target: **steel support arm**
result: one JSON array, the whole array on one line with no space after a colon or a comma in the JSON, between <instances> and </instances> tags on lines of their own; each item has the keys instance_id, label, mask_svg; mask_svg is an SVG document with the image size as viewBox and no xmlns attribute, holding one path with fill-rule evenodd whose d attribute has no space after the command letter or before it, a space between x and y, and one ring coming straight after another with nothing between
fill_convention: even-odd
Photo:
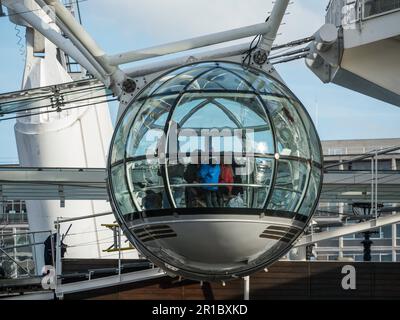
<instances>
[{"instance_id":1,"label":"steel support arm","mask_svg":"<svg viewBox=\"0 0 400 320\"><path fill-rule=\"evenodd\" d=\"M91 290L97 290L103 288L107 288L119 285L128 284L141 281L144 281L166 276L166 275L160 268L154 268L150 269L139 271L118 275L89 280L66 284L63 284L57 287L56 291L56 295L58 296Z\"/></svg>"},{"instance_id":2,"label":"steel support arm","mask_svg":"<svg viewBox=\"0 0 400 320\"><path fill-rule=\"evenodd\" d=\"M201 61L212 60L232 57L241 55L245 53L249 48L250 43L246 43L242 44L236 45L224 48L216 49L176 58L171 59L167 59L163 61L144 64L136 67L122 70L130 77L135 77L144 76L158 72L160 72L192 62Z\"/></svg>"},{"instance_id":3,"label":"steel support arm","mask_svg":"<svg viewBox=\"0 0 400 320\"><path fill-rule=\"evenodd\" d=\"M286 11L289 4L290 0L275 0L275 4L268 21L270 27L267 31L263 33L263 36L260 45L261 48L269 53L275 40L277 36L278 31L281 24Z\"/></svg>"},{"instance_id":4,"label":"steel support arm","mask_svg":"<svg viewBox=\"0 0 400 320\"><path fill-rule=\"evenodd\" d=\"M66 9L62 3L57 0L38 0L38 4L44 3L54 8L55 10L56 17L68 28L68 32L81 42L83 45L105 70L110 74L116 71L116 68L109 65L106 60L106 54L95 41L88 33L77 21L70 12Z\"/></svg>"},{"instance_id":5,"label":"steel support arm","mask_svg":"<svg viewBox=\"0 0 400 320\"><path fill-rule=\"evenodd\" d=\"M113 91L116 96L120 96L122 93L122 85L126 78L125 74L116 66L112 66L108 63L106 54L90 35L87 32L76 20L70 12L57 0L34 0L43 8L46 6L51 6L54 10L57 26L69 37L76 48L89 60L92 65L92 68L102 69L104 71L98 71L101 73L102 77L101 81L109 88ZM64 51L68 54L70 52Z\"/></svg>"},{"instance_id":6,"label":"steel support arm","mask_svg":"<svg viewBox=\"0 0 400 320\"><path fill-rule=\"evenodd\" d=\"M16 1L4 1L3 4L7 7L19 13L22 18L45 37L59 48L70 55L72 58L80 64L97 78L102 81L104 81L104 78L81 53L72 43L69 39L64 38L61 34L44 23L42 19L32 11L28 10L23 4L22 2Z\"/></svg>"},{"instance_id":7,"label":"steel support arm","mask_svg":"<svg viewBox=\"0 0 400 320\"><path fill-rule=\"evenodd\" d=\"M262 47L269 52L276 37L280 25L290 0L277 0L271 14L270 18L267 22L250 26L212 34L185 40L166 44L145 49L127 52L109 56L108 60L110 64L115 66L136 61L152 58L175 53L199 48L258 35L263 35Z\"/></svg>"},{"instance_id":8,"label":"steel support arm","mask_svg":"<svg viewBox=\"0 0 400 320\"><path fill-rule=\"evenodd\" d=\"M322 241L336 238L351 234L362 232L393 224L400 223L400 214L397 214L384 217L357 224L341 227L335 230L307 235L303 237L296 243L294 247L299 247L308 245Z\"/></svg>"},{"instance_id":9,"label":"steel support arm","mask_svg":"<svg viewBox=\"0 0 400 320\"><path fill-rule=\"evenodd\" d=\"M270 28L269 23L262 23L258 24L231 30L198 37L175 42L149 48L126 52L107 57L110 64L115 66L132 62L153 58L161 56L180 52L199 48L218 44L226 42L245 38L261 34L267 33Z\"/></svg>"}]
</instances>

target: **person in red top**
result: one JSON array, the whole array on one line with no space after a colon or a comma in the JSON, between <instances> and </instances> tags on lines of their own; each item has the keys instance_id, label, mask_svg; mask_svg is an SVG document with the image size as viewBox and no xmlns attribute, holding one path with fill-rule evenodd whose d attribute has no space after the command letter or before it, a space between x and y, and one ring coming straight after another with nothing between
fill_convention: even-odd
<instances>
[{"instance_id":1,"label":"person in red top","mask_svg":"<svg viewBox=\"0 0 400 320\"><path fill-rule=\"evenodd\" d=\"M232 165L226 164L221 164L220 174L219 179L219 183L222 184L233 184L234 182L233 170ZM233 185L228 185L230 186L223 186L219 187L218 192L218 199L220 207L224 207L225 201L224 197L226 197L230 198L232 194Z\"/></svg>"}]
</instances>

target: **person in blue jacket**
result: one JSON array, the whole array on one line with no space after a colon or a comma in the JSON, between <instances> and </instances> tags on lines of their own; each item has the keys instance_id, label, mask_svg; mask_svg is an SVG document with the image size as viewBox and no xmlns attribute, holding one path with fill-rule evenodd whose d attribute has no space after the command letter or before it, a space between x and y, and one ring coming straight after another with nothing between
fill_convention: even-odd
<instances>
[{"instance_id":1,"label":"person in blue jacket","mask_svg":"<svg viewBox=\"0 0 400 320\"><path fill-rule=\"evenodd\" d=\"M220 168L220 164L215 164L213 160L211 164L203 164L200 166L199 173L200 182L204 184L219 184ZM203 186L205 193L207 207L218 207L218 203L217 196L218 186Z\"/></svg>"}]
</instances>

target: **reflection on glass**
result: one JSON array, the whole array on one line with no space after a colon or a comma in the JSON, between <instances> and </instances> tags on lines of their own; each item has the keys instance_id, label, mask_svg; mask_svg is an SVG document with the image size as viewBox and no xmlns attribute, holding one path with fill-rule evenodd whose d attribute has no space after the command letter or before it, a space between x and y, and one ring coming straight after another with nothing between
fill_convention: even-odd
<instances>
[{"instance_id":1,"label":"reflection on glass","mask_svg":"<svg viewBox=\"0 0 400 320\"><path fill-rule=\"evenodd\" d=\"M294 212L301 198L307 179L308 173L308 169L306 164L300 161L288 160L279 160L277 176L270 204L268 205L268 209L287 211Z\"/></svg>"},{"instance_id":2,"label":"reflection on glass","mask_svg":"<svg viewBox=\"0 0 400 320\"><path fill-rule=\"evenodd\" d=\"M183 152L190 152L196 150L209 150L215 152L241 152L265 154L274 154L274 145L271 127L270 128L269 120L263 105L258 99L247 97L240 97L236 94L212 95L208 96L205 94L189 93L184 95L176 107L172 116L172 120L178 129L178 140Z\"/></svg>"},{"instance_id":3,"label":"reflection on glass","mask_svg":"<svg viewBox=\"0 0 400 320\"><path fill-rule=\"evenodd\" d=\"M140 107L141 103L135 102L129 107L124 116L116 131L114 141L114 145L112 151L111 163L113 164L118 161L123 160L125 153L125 145L130 128L132 123L134 119L134 115L138 108Z\"/></svg>"},{"instance_id":4,"label":"reflection on glass","mask_svg":"<svg viewBox=\"0 0 400 320\"><path fill-rule=\"evenodd\" d=\"M172 71L165 75L164 75L152 83L141 93L139 98L145 98L153 95L160 86L165 85L166 85L171 81L177 76L185 73L185 72L190 70L192 68L189 66L181 68Z\"/></svg>"},{"instance_id":5,"label":"reflection on glass","mask_svg":"<svg viewBox=\"0 0 400 320\"><path fill-rule=\"evenodd\" d=\"M148 99L138 113L135 121L129 133L127 144L127 157L133 157L147 155L153 155L162 141L162 139L168 114L171 108L171 106L175 101L178 96L175 95L152 99Z\"/></svg>"},{"instance_id":6,"label":"reflection on glass","mask_svg":"<svg viewBox=\"0 0 400 320\"><path fill-rule=\"evenodd\" d=\"M153 210L165 208L169 208L169 202L165 200L166 198L163 180L160 171L157 160L142 160L144 161L130 162L127 163L127 174L130 190L137 201L142 210Z\"/></svg>"},{"instance_id":7,"label":"reflection on glass","mask_svg":"<svg viewBox=\"0 0 400 320\"><path fill-rule=\"evenodd\" d=\"M218 183L220 184L212 184L172 185L171 189L178 208L252 208L252 202L254 190L259 189L266 189L262 186L257 187L255 186L237 185ZM214 214L211 210L208 214Z\"/></svg>"},{"instance_id":8,"label":"reflection on glass","mask_svg":"<svg viewBox=\"0 0 400 320\"><path fill-rule=\"evenodd\" d=\"M309 115L307 115L300 103L292 100L293 104L297 106L296 109L298 113L303 120L304 126L307 134L310 140L310 146L312 154L312 160L320 164L322 164L321 152L319 138L317 137L316 130L313 123L310 119Z\"/></svg>"},{"instance_id":9,"label":"reflection on glass","mask_svg":"<svg viewBox=\"0 0 400 320\"><path fill-rule=\"evenodd\" d=\"M241 79L230 71L217 67L198 77L188 88L188 90L227 90L248 91L252 89Z\"/></svg>"},{"instance_id":10,"label":"reflection on glass","mask_svg":"<svg viewBox=\"0 0 400 320\"><path fill-rule=\"evenodd\" d=\"M123 215L132 213L136 211L134 208L126 183L125 176L124 168L123 164L121 164L112 168L112 172L113 188L115 198L120 209Z\"/></svg>"},{"instance_id":11,"label":"reflection on glass","mask_svg":"<svg viewBox=\"0 0 400 320\"><path fill-rule=\"evenodd\" d=\"M277 145L279 154L287 156L291 156L300 157L308 159L310 158L310 147L308 143L307 136L302 122L297 112L289 100L283 98L279 98L267 96L262 96L270 112L275 128Z\"/></svg>"},{"instance_id":12,"label":"reflection on glass","mask_svg":"<svg viewBox=\"0 0 400 320\"><path fill-rule=\"evenodd\" d=\"M168 94L182 91L187 89L188 86L196 80L198 76L202 75L204 72L208 72L213 66L211 65L207 66L199 68L192 69L180 74L172 79L169 80L156 89L153 94L159 95L164 94Z\"/></svg>"},{"instance_id":13,"label":"reflection on glass","mask_svg":"<svg viewBox=\"0 0 400 320\"><path fill-rule=\"evenodd\" d=\"M256 70L248 70L244 69L238 65L233 65L229 67L235 75L247 83L254 90L261 94L276 94L276 87L274 84L275 81L272 80Z\"/></svg>"},{"instance_id":14,"label":"reflection on glass","mask_svg":"<svg viewBox=\"0 0 400 320\"><path fill-rule=\"evenodd\" d=\"M268 188L258 188L254 190L254 197L253 208L264 208L265 206L268 195L272 181L273 169L274 160L270 159L257 158L255 163L256 163L254 175L254 184L266 186Z\"/></svg>"},{"instance_id":15,"label":"reflection on glass","mask_svg":"<svg viewBox=\"0 0 400 320\"><path fill-rule=\"evenodd\" d=\"M313 214L312 210L317 200L318 194L318 190L321 178L321 170L313 166L312 171L312 175L311 173L309 184L306 195L302 204L299 210L299 214L303 215L308 216Z\"/></svg>"},{"instance_id":16,"label":"reflection on glass","mask_svg":"<svg viewBox=\"0 0 400 320\"><path fill-rule=\"evenodd\" d=\"M255 208L260 209L264 207L271 181L273 169L273 159L260 158L248 160L247 158L240 158L243 162L239 160L232 165L222 162L222 164L200 164L201 153L191 157L181 158L179 163L169 165L167 169L172 196L177 207L182 208L205 207L232 207Z\"/></svg>"}]
</instances>

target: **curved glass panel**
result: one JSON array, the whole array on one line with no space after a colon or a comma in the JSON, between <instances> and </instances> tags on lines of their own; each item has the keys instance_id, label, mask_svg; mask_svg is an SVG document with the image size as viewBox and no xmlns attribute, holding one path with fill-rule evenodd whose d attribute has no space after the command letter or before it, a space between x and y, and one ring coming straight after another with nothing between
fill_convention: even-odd
<instances>
[{"instance_id":1,"label":"curved glass panel","mask_svg":"<svg viewBox=\"0 0 400 320\"><path fill-rule=\"evenodd\" d=\"M303 123L294 106L291 102L285 98L281 98L269 96L262 96L267 106L276 130L276 140L279 154L286 156L292 156L309 159L310 157L310 148L306 132Z\"/></svg>"},{"instance_id":2,"label":"curved glass panel","mask_svg":"<svg viewBox=\"0 0 400 320\"><path fill-rule=\"evenodd\" d=\"M157 148L164 142L162 139L168 115L174 102L176 101L178 95L171 95L163 97L155 98L146 100L136 117L134 124L130 130L127 142L126 152L128 158L140 156L154 156L156 151L161 151Z\"/></svg>"},{"instance_id":3,"label":"curved glass panel","mask_svg":"<svg viewBox=\"0 0 400 320\"><path fill-rule=\"evenodd\" d=\"M256 158L254 177L254 185L262 185L267 188L260 188L254 189L253 208L264 208L267 200L267 197L269 193L272 181L273 170L274 160L265 158Z\"/></svg>"},{"instance_id":4,"label":"curved glass panel","mask_svg":"<svg viewBox=\"0 0 400 320\"><path fill-rule=\"evenodd\" d=\"M229 164L225 163L221 164L200 164L200 157L193 156L185 158L181 163L170 164L167 169L169 181L175 203L178 208L207 207L211 204L212 198L212 207L226 208L252 208L257 209L264 208L266 199L272 179L273 169L273 159L262 158L250 159L246 158L236 159L233 164Z\"/></svg>"},{"instance_id":5,"label":"curved glass panel","mask_svg":"<svg viewBox=\"0 0 400 320\"><path fill-rule=\"evenodd\" d=\"M132 202L130 192L129 194L128 186L126 185L124 164L114 166L111 170L113 185L113 193L118 207L123 215L132 213L136 211Z\"/></svg>"},{"instance_id":6,"label":"curved glass panel","mask_svg":"<svg viewBox=\"0 0 400 320\"><path fill-rule=\"evenodd\" d=\"M162 95L174 93L178 92L182 92L184 90L188 90L188 87L195 81L203 74L208 73L215 68L211 65L192 69L180 74L173 78L165 82L156 89L153 93L153 95Z\"/></svg>"},{"instance_id":7,"label":"curved glass panel","mask_svg":"<svg viewBox=\"0 0 400 320\"><path fill-rule=\"evenodd\" d=\"M196 146L185 150L205 149L197 146L200 144L209 143L213 151L220 152L238 150L232 146L243 145L240 151L250 152L260 154L274 154L274 145L272 132L268 117L263 106L258 99L247 97L236 96L232 96L213 94L213 95L194 93L187 93L183 97L175 109L172 118L173 122L179 129L179 134L181 142L188 144L191 139ZM244 146L243 140L246 140L246 146ZM196 136L199 141L195 143Z\"/></svg>"},{"instance_id":8,"label":"curved glass panel","mask_svg":"<svg viewBox=\"0 0 400 320\"><path fill-rule=\"evenodd\" d=\"M285 211L294 212L301 198L306 185L307 178L309 173L307 166L304 162L291 160L278 160L278 169L277 176L273 190L270 204L268 205L268 209Z\"/></svg>"},{"instance_id":9,"label":"curved glass panel","mask_svg":"<svg viewBox=\"0 0 400 320\"><path fill-rule=\"evenodd\" d=\"M132 195L136 200L137 204L143 211L163 209L164 208L170 208L170 205L167 199L161 172L157 159L155 160L145 160L128 162L126 166L129 189Z\"/></svg>"},{"instance_id":10,"label":"curved glass panel","mask_svg":"<svg viewBox=\"0 0 400 320\"><path fill-rule=\"evenodd\" d=\"M233 73L239 77L255 91L259 94L265 94L282 95L281 90L277 91L275 84L274 86L275 81L273 81L260 72L256 70L250 70L244 69L238 65L234 67L230 67Z\"/></svg>"},{"instance_id":11,"label":"curved glass panel","mask_svg":"<svg viewBox=\"0 0 400 320\"><path fill-rule=\"evenodd\" d=\"M148 85L139 96L139 98L145 98L153 95L157 89L161 86L166 84L177 76L186 72L192 69L190 66L186 66L188 67L184 67L174 70L167 74L162 76L158 79Z\"/></svg>"},{"instance_id":12,"label":"curved glass panel","mask_svg":"<svg viewBox=\"0 0 400 320\"><path fill-rule=\"evenodd\" d=\"M321 170L313 165L312 171L312 175L311 173L309 184L306 195L302 204L299 210L299 214L306 215L304 216L309 216L313 214L312 210L315 205L315 204L318 199L318 195L321 178Z\"/></svg>"},{"instance_id":13,"label":"curved glass panel","mask_svg":"<svg viewBox=\"0 0 400 320\"><path fill-rule=\"evenodd\" d=\"M188 90L222 90L249 91L253 90L244 81L234 74L228 70L218 67L216 67L208 72L201 75L188 87Z\"/></svg>"},{"instance_id":14,"label":"curved glass panel","mask_svg":"<svg viewBox=\"0 0 400 320\"><path fill-rule=\"evenodd\" d=\"M322 164L322 151L320 147L320 141L317 135L315 127L309 116L304 110L301 106L299 102L295 101L293 103L297 106L296 109L302 118L306 132L309 137L310 141L310 145L312 154L312 160L320 164Z\"/></svg>"},{"instance_id":15,"label":"curved glass panel","mask_svg":"<svg viewBox=\"0 0 400 320\"><path fill-rule=\"evenodd\" d=\"M114 163L124 159L125 153L125 146L128 134L131 126L134 119L134 115L142 104L142 102L136 102L129 106L123 118L116 131L114 139L114 143L112 147L111 164L115 164Z\"/></svg>"}]
</instances>

